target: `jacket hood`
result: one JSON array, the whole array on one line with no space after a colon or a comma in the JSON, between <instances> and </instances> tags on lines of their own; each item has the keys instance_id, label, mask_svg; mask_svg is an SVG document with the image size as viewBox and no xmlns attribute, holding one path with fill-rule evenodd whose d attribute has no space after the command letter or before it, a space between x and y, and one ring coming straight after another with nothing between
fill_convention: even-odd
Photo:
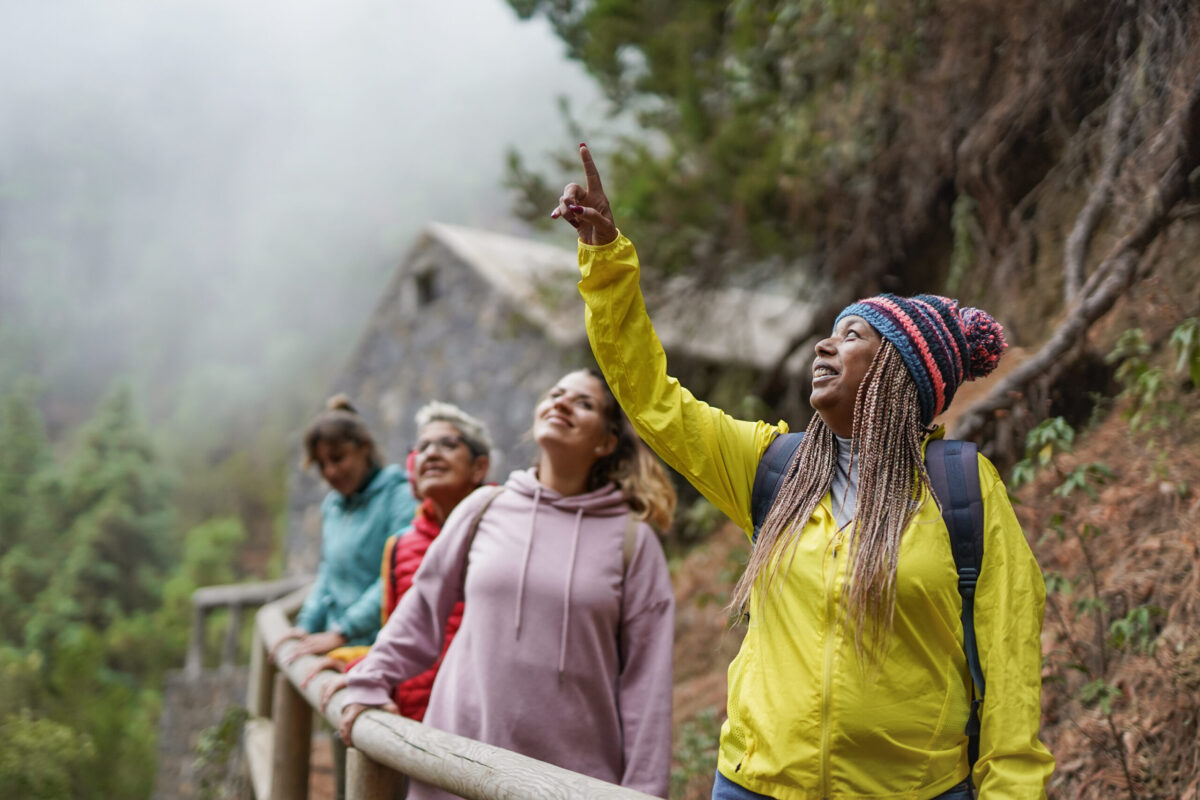
<instances>
[{"instance_id":1,"label":"jacket hood","mask_svg":"<svg viewBox=\"0 0 1200 800\"><path fill-rule=\"evenodd\" d=\"M596 490L577 495L564 496L539 482L536 473L536 467L523 470L512 471L504 486L510 490L531 498L535 498L536 503L572 513L581 511L586 516L617 516L629 513L629 507L623 494L615 483Z\"/></svg>"},{"instance_id":2,"label":"jacket hood","mask_svg":"<svg viewBox=\"0 0 1200 800\"><path fill-rule=\"evenodd\" d=\"M366 503L382 492L387 491L398 485L407 483L408 479L404 470L396 465L388 465L378 470L364 488L349 496L345 496L335 491L330 493L334 503L344 509L353 508Z\"/></svg>"}]
</instances>

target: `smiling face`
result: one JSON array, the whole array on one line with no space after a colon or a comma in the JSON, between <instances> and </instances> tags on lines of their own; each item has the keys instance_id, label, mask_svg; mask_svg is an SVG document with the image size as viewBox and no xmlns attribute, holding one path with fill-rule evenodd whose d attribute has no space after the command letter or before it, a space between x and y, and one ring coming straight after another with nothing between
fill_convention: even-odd
<instances>
[{"instance_id":1,"label":"smiling face","mask_svg":"<svg viewBox=\"0 0 1200 800\"><path fill-rule=\"evenodd\" d=\"M352 442L333 442L326 440L316 442L314 450L314 460L322 477L332 489L345 496L351 495L361 487L371 467L370 448L364 445Z\"/></svg>"},{"instance_id":2,"label":"smiling face","mask_svg":"<svg viewBox=\"0 0 1200 800\"><path fill-rule=\"evenodd\" d=\"M839 320L830 336L817 343L812 375L811 405L821 416L826 425L839 436L850 437L853 433L854 411L858 390L882 342L880 335L862 317L851 315Z\"/></svg>"},{"instance_id":3,"label":"smiling face","mask_svg":"<svg viewBox=\"0 0 1200 800\"><path fill-rule=\"evenodd\" d=\"M418 492L437 506L444 519L456 505L482 482L488 471L489 461L487 455L475 456L456 427L445 420L435 420L422 427L414 447L413 478Z\"/></svg>"},{"instance_id":4,"label":"smiling face","mask_svg":"<svg viewBox=\"0 0 1200 800\"><path fill-rule=\"evenodd\" d=\"M543 451L569 456L590 467L596 460L614 451L618 436L611 430L607 417L605 389L599 380L585 371L577 371L564 376L542 399L536 406L532 433L534 439Z\"/></svg>"}]
</instances>

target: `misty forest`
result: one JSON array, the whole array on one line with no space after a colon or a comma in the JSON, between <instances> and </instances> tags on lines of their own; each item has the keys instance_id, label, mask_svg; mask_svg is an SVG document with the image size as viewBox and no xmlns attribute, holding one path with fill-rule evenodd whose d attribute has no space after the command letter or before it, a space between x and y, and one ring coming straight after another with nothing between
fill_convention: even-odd
<instances>
[{"instance_id":1,"label":"misty forest","mask_svg":"<svg viewBox=\"0 0 1200 800\"><path fill-rule=\"evenodd\" d=\"M354 359L400 265L429 222L450 223L574 251L574 232L550 215L566 182L583 181L577 143L586 141L603 174L618 225L638 246L647 296L685 281L703 291L758 291L787 298L808 315L778 327L769 364L680 361L683 382L739 417L807 424L811 352L849 302L878 292L947 294L1002 321L1010 347L996 375L963 389L943 421L950 437L974 440L1000 471L1046 582L1040 736L1056 760L1048 797L1200 800L1200 16L1191 0L675 0L488 0L435 4L353 2L0 3L0 435L0 796L19 798L251 797L239 702L210 704L183 731L184 702L169 691L188 654L195 590L309 573L320 543L297 532L299 497L319 480L299 470L301 432L331 394L395 379ZM744 633L723 608L749 556L743 533L675 475L681 505L664 540L676 601L671 800L709 797L726 703L726 671ZM509 416L497 362L476 370L467 395L490 425ZM317 767L330 736L315 727L309 797L333 797L336 767ZM212 674L230 616L221 611L200 631ZM241 666L252 659L253 609L226 644ZM408 408L386 455L402 463L413 411ZM552 297L558 312L583 319L583 303L575 293ZM470 350L470 308L455 335ZM394 341L397 362L418 357Z\"/></svg>"}]
</instances>

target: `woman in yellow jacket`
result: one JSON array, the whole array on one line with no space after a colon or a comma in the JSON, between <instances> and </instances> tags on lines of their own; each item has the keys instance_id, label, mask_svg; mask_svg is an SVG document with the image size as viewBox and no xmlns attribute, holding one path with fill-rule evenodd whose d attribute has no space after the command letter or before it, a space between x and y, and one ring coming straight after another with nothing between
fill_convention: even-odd
<instances>
[{"instance_id":1,"label":"woman in yellow jacket","mask_svg":"<svg viewBox=\"0 0 1200 800\"><path fill-rule=\"evenodd\" d=\"M925 443L943 434L930 421L949 404L959 383L990 372L1005 346L999 326L985 313L933 295L904 298L883 295L858 302L841 313L830 336L816 345L810 401L816 413L768 514L731 604L749 614L748 631L729 672L728 718L722 727L714 796L716 800L910 799L982 797L988 800L1043 797L1054 760L1039 740L1043 580L995 468L982 456L977 463L984 508L984 557L975 599L975 630L988 694L981 713L980 754L972 772L968 762L966 728L971 684L964 653L957 576L947 532L923 463ZM698 400L667 373L665 354L647 315L638 283L639 266L633 244L618 232L594 162L581 144L586 186L569 184L552 215L576 226L589 339L612 389L645 442L749 534L752 530L751 495L756 466L768 446L788 425L740 421Z\"/></svg>"}]
</instances>

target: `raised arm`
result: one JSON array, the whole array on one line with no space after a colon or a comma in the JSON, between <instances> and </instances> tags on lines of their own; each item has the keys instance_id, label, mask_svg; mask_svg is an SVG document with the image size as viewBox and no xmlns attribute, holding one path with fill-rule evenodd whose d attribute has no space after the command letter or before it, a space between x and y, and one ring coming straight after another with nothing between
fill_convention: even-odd
<instances>
[{"instance_id":1,"label":"raised arm","mask_svg":"<svg viewBox=\"0 0 1200 800\"><path fill-rule=\"evenodd\" d=\"M551 216L563 218L579 230L580 291L586 304L586 325L593 352L615 396L643 439L665 461L684 476L715 505L747 532L751 531L750 497L755 468L768 443L788 426L738 420L696 398L668 374L666 354L648 316L639 284L639 264L633 244L618 232L597 169L585 145L579 149L588 185L569 184Z\"/></svg>"}]
</instances>

